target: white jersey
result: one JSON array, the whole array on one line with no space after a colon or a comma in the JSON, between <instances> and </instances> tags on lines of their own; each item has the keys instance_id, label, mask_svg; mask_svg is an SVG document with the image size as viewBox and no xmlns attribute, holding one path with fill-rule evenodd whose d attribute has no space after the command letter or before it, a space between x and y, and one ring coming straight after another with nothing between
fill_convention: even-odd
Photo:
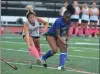
<instances>
[{"instance_id":1,"label":"white jersey","mask_svg":"<svg viewBox=\"0 0 100 74\"><path fill-rule=\"evenodd\" d=\"M64 12L67 10L66 7L62 7L61 16L63 16Z\"/></svg>"},{"instance_id":2,"label":"white jersey","mask_svg":"<svg viewBox=\"0 0 100 74\"><path fill-rule=\"evenodd\" d=\"M79 19L79 15L75 14L71 16L71 19ZM75 11L78 11L79 9L78 5L75 9Z\"/></svg>"},{"instance_id":3,"label":"white jersey","mask_svg":"<svg viewBox=\"0 0 100 74\"><path fill-rule=\"evenodd\" d=\"M90 20L97 21L98 21L98 16L96 15L91 15L90 18ZM95 8L96 9L91 8L91 12L93 13L97 13L97 10L99 9Z\"/></svg>"},{"instance_id":4,"label":"white jersey","mask_svg":"<svg viewBox=\"0 0 100 74\"><path fill-rule=\"evenodd\" d=\"M29 23L31 22L27 21L26 23L28 24L29 30L29 35L34 37L39 36L40 36L39 33L39 21L38 23L37 19L35 19L35 24L33 25ZM25 35L24 32L23 35Z\"/></svg>"},{"instance_id":5,"label":"white jersey","mask_svg":"<svg viewBox=\"0 0 100 74\"><path fill-rule=\"evenodd\" d=\"M89 8L83 8L82 18L80 19L84 20L89 21L89 14L88 14L89 12Z\"/></svg>"}]
</instances>

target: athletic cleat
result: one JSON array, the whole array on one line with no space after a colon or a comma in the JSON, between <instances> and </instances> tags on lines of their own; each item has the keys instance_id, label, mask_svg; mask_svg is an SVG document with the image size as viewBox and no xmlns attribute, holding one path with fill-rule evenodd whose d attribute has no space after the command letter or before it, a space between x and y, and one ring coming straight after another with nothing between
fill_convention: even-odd
<instances>
[{"instance_id":1,"label":"athletic cleat","mask_svg":"<svg viewBox=\"0 0 100 74\"><path fill-rule=\"evenodd\" d=\"M43 67L47 68L47 64L46 63L42 65L45 66Z\"/></svg>"},{"instance_id":2,"label":"athletic cleat","mask_svg":"<svg viewBox=\"0 0 100 74\"><path fill-rule=\"evenodd\" d=\"M59 66L58 69L59 70L65 71L65 70L64 66Z\"/></svg>"},{"instance_id":3,"label":"athletic cleat","mask_svg":"<svg viewBox=\"0 0 100 74\"><path fill-rule=\"evenodd\" d=\"M47 65L46 60L44 60L41 56L41 60L44 67L47 68Z\"/></svg>"},{"instance_id":4,"label":"athletic cleat","mask_svg":"<svg viewBox=\"0 0 100 74\"><path fill-rule=\"evenodd\" d=\"M90 38L93 36L88 36Z\"/></svg>"},{"instance_id":5,"label":"athletic cleat","mask_svg":"<svg viewBox=\"0 0 100 74\"><path fill-rule=\"evenodd\" d=\"M36 64L41 65L41 59L37 59L36 62Z\"/></svg>"},{"instance_id":6,"label":"athletic cleat","mask_svg":"<svg viewBox=\"0 0 100 74\"><path fill-rule=\"evenodd\" d=\"M29 69L32 69L32 65L30 61L29 64Z\"/></svg>"},{"instance_id":7,"label":"athletic cleat","mask_svg":"<svg viewBox=\"0 0 100 74\"><path fill-rule=\"evenodd\" d=\"M93 37L97 38L99 36L96 35Z\"/></svg>"},{"instance_id":8,"label":"athletic cleat","mask_svg":"<svg viewBox=\"0 0 100 74\"><path fill-rule=\"evenodd\" d=\"M69 61L71 60L67 58L66 60Z\"/></svg>"},{"instance_id":9,"label":"athletic cleat","mask_svg":"<svg viewBox=\"0 0 100 74\"><path fill-rule=\"evenodd\" d=\"M31 66L30 64L29 69L32 69L32 65Z\"/></svg>"}]
</instances>

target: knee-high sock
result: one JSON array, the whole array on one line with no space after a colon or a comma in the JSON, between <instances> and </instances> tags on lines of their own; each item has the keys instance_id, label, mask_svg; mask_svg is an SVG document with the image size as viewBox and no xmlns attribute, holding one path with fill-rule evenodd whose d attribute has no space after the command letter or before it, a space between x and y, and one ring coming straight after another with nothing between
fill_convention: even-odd
<instances>
[{"instance_id":1,"label":"knee-high sock","mask_svg":"<svg viewBox=\"0 0 100 74\"><path fill-rule=\"evenodd\" d=\"M53 56L52 50L49 50L46 54L41 57L45 60L52 56Z\"/></svg>"},{"instance_id":2,"label":"knee-high sock","mask_svg":"<svg viewBox=\"0 0 100 74\"><path fill-rule=\"evenodd\" d=\"M75 30L75 35L79 34L78 33L78 29L80 28L76 27Z\"/></svg>"},{"instance_id":3,"label":"knee-high sock","mask_svg":"<svg viewBox=\"0 0 100 74\"><path fill-rule=\"evenodd\" d=\"M34 58L38 59L40 57L38 52L35 46L31 46L29 49L29 55L33 55L34 57Z\"/></svg>"},{"instance_id":4,"label":"knee-high sock","mask_svg":"<svg viewBox=\"0 0 100 74\"><path fill-rule=\"evenodd\" d=\"M70 26L69 31L70 36L72 36L73 32L73 27L71 27Z\"/></svg>"},{"instance_id":5,"label":"knee-high sock","mask_svg":"<svg viewBox=\"0 0 100 74\"><path fill-rule=\"evenodd\" d=\"M83 33L83 28L80 28L79 35L80 37Z\"/></svg>"},{"instance_id":6,"label":"knee-high sock","mask_svg":"<svg viewBox=\"0 0 100 74\"><path fill-rule=\"evenodd\" d=\"M61 53L60 56L59 62L59 66L64 66L65 65L66 57L67 59L67 54L65 53Z\"/></svg>"},{"instance_id":7,"label":"knee-high sock","mask_svg":"<svg viewBox=\"0 0 100 74\"><path fill-rule=\"evenodd\" d=\"M94 31L94 36L98 35L97 34L97 28L95 28Z\"/></svg>"},{"instance_id":8,"label":"knee-high sock","mask_svg":"<svg viewBox=\"0 0 100 74\"><path fill-rule=\"evenodd\" d=\"M85 35L88 36L89 36L89 32L88 28L85 28Z\"/></svg>"},{"instance_id":9,"label":"knee-high sock","mask_svg":"<svg viewBox=\"0 0 100 74\"><path fill-rule=\"evenodd\" d=\"M89 28L89 36L93 35L92 34L92 28Z\"/></svg>"},{"instance_id":10,"label":"knee-high sock","mask_svg":"<svg viewBox=\"0 0 100 74\"><path fill-rule=\"evenodd\" d=\"M40 47L36 47L38 51L40 57L41 55L42 57L42 51Z\"/></svg>"}]
</instances>

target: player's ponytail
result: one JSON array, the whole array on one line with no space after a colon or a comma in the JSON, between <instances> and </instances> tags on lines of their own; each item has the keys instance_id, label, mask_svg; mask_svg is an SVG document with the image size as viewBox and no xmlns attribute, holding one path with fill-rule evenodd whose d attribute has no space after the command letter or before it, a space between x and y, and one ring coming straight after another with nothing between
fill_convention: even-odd
<instances>
[{"instance_id":1,"label":"player's ponytail","mask_svg":"<svg viewBox=\"0 0 100 74\"><path fill-rule=\"evenodd\" d=\"M28 11L26 14L27 19L29 16L30 15L32 14L35 15L37 14L33 11L33 6L31 5L27 5L26 8Z\"/></svg>"},{"instance_id":2,"label":"player's ponytail","mask_svg":"<svg viewBox=\"0 0 100 74\"><path fill-rule=\"evenodd\" d=\"M69 17L75 13L75 11L74 7L70 4L67 6L67 10L65 11L63 16L66 17L66 16Z\"/></svg>"},{"instance_id":3,"label":"player's ponytail","mask_svg":"<svg viewBox=\"0 0 100 74\"><path fill-rule=\"evenodd\" d=\"M31 5L27 5L26 8L28 11L32 11L33 10L33 6Z\"/></svg>"},{"instance_id":4,"label":"player's ponytail","mask_svg":"<svg viewBox=\"0 0 100 74\"><path fill-rule=\"evenodd\" d=\"M75 10L73 6L74 5L69 4L67 7L67 11L68 11L72 14L76 13L75 12Z\"/></svg>"}]
</instances>

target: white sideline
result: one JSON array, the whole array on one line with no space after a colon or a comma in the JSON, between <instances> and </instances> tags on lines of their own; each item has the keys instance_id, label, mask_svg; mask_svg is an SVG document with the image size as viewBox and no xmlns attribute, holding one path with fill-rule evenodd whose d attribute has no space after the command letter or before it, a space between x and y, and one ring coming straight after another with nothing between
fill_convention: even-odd
<instances>
[{"instance_id":1,"label":"white sideline","mask_svg":"<svg viewBox=\"0 0 100 74\"><path fill-rule=\"evenodd\" d=\"M70 71L79 73L90 74L98 74L96 73L89 72L85 71L75 70L64 70L66 71ZM20 65L25 65L23 66L28 65L30 64L28 64L20 63L8 62L9 63ZM46 67L49 69L53 69L57 70L57 68L53 67ZM41 67L42 69L43 66L36 65L32 65L32 66L37 67Z\"/></svg>"},{"instance_id":2,"label":"white sideline","mask_svg":"<svg viewBox=\"0 0 100 74\"><path fill-rule=\"evenodd\" d=\"M100 44L98 43L84 43L80 42L82 43L76 42L74 43L70 43L68 44L79 45L90 45L99 46ZM2 42L13 43L25 44L27 43L22 42L18 42L6 41L0 41ZM47 47L47 44L40 44L42 45L46 45ZM48 44L48 46L49 46L49 45Z\"/></svg>"},{"instance_id":3,"label":"white sideline","mask_svg":"<svg viewBox=\"0 0 100 74\"><path fill-rule=\"evenodd\" d=\"M5 42L5 43L19 43L19 44L27 44L23 42L11 42L11 41L1 41L1 42ZM99 50L99 48L98 49L94 49L94 48L84 48L84 49ZM50 46L48 44L41 44L42 46ZM75 48L74 46L69 48ZM75 47L80 49L79 47ZM83 49L83 48L80 48ZM79 44L79 43L78 44ZM98 47L99 47L99 46Z\"/></svg>"},{"instance_id":4,"label":"white sideline","mask_svg":"<svg viewBox=\"0 0 100 74\"><path fill-rule=\"evenodd\" d=\"M93 57L87 57L81 56L71 55L67 55L71 57L83 58L94 59L99 60L99 58ZM10 49L2 48L2 50L7 50L11 51L9 50L14 51L23 52L27 52L29 51L21 50L15 49L17 50L13 49ZM58 55L60 54L56 54L54 55ZM45 52L42 53L45 54Z\"/></svg>"}]
</instances>

